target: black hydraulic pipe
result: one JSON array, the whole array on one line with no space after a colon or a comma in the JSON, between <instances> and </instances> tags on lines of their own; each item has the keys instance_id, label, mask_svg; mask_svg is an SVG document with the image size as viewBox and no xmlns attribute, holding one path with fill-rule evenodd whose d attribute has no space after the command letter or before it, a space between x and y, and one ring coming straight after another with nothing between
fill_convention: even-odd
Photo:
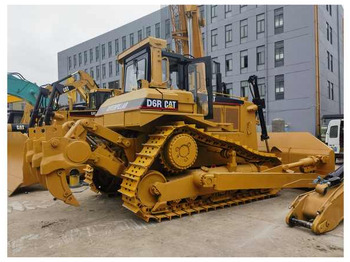
<instances>
[{"instance_id":1,"label":"black hydraulic pipe","mask_svg":"<svg viewBox=\"0 0 350 262\"><path fill-rule=\"evenodd\" d=\"M40 91L32 112L32 114L29 122L28 127L32 127L34 126L36 121L38 117L39 112L41 103L44 97L47 97L49 94L49 90L44 88L40 88Z\"/></svg>"},{"instance_id":2,"label":"black hydraulic pipe","mask_svg":"<svg viewBox=\"0 0 350 262\"><path fill-rule=\"evenodd\" d=\"M250 84L253 89L252 96L253 94L253 103L258 106L258 108L257 112L259 117L261 129L261 141L265 141L267 149L269 153L269 149L267 141L269 138L267 131L266 123L264 117L263 110L265 107L265 100L260 97L260 94L259 89L257 83L257 75L253 75L249 77L248 82Z\"/></svg>"},{"instance_id":3,"label":"black hydraulic pipe","mask_svg":"<svg viewBox=\"0 0 350 262\"><path fill-rule=\"evenodd\" d=\"M213 61L215 65L216 71L216 90L217 96L221 96L223 92L222 73L221 75L220 68L220 63L215 61Z\"/></svg>"},{"instance_id":4,"label":"black hydraulic pipe","mask_svg":"<svg viewBox=\"0 0 350 262\"><path fill-rule=\"evenodd\" d=\"M53 114L53 109L54 99L60 95L73 89L75 88L69 85L67 90L63 89L66 87L59 83L71 77L72 76L71 74L57 81L52 84L53 88L50 96L48 105L45 111L43 123L44 121L45 125L49 125L51 121L51 118Z\"/></svg>"}]
</instances>

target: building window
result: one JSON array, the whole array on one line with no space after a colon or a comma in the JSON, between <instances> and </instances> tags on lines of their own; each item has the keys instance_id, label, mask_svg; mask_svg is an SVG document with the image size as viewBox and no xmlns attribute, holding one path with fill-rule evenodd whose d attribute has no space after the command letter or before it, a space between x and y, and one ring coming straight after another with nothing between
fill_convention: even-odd
<instances>
[{"instance_id":1,"label":"building window","mask_svg":"<svg viewBox=\"0 0 350 262\"><path fill-rule=\"evenodd\" d=\"M275 34L283 33L284 27L283 9L284 8L279 8L274 10L274 28Z\"/></svg>"},{"instance_id":2,"label":"building window","mask_svg":"<svg viewBox=\"0 0 350 262\"><path fill-rule=\"evenodd\" d=\"M106 77L106 65L104 64L102 64L102 78L105 79Z\"/></svg>"},{"instance_id":3,"label":"building window","mask_svg":"<svg viewBox=\"0 0 350 262\"><path fill-rule=\"evenodd\" d=\"M147 27L146 28L146 37L152 36L151 35L151 27L149 26Z\"/></svg>"},{"instance_id":4,"label":"building window","mask_svg":"<svg viewBox=\"0 0 350 262\"><path fill-rule=\"evenodd\" d=\"M132 33L129 35L130 45L131 46L135 45L134 44L134 33Z\"/></svg>"},{"instance_id":5,"label":"building window","mask_svg":"<svg viewBox=\"0 0 350 262\"><path fill-rule=\"evenodd\" d=\"M232 54L228 54L226 55L225 56L225 70L226 74L231 71L232 71L233 67L233 63Z\"/></svg>"},{"instance_id":6,"label":"building window","mask_svg":"<svg viewBox=\"0 0 350 262\"><path fill-rule=\"evenodd\" d=\"M82 53L79 53L78 60L79 58L79 68L81 66L82 62Z\"/></svg>"},{"instance_id":7,"label":"building window","mask_svg":"<svg viewBox=\"0 0 350 262\"><path fill-rule=\"evenodd\" d=\"M142 30L138 30L138 42L142 41Z\"/></svg>"},{"instance_id":8,"label":"building window","mask_svg":"<svg viewBox=\"0 0 350 262\"><path fill-rule=\"evenodd\" d=\"M93 50L91 47L90 52L90 63L92 63L93 59Z\"/></svg>"},{"instance_id":9,"label":"building window","mask_svg":"<svg viewBox=\"0 0 350 262\"><path fill-rule=\"evenodd\" d=\"M327 59L328 71L329 69L332 73L333 71L333 54L332 56L328 50L327 53Z\"/></svg>"},{"instance_id":10,"label":"building window","mask_svg":"<svg viewBox=\"0 0 350 262\"><path fill-rule=\"evenodd\" d=\"M246 19L240 21L240 35L241 43L247 40L248 34L248 20Z\"/></svg>"},{"instance_id":11,"label":"building window","mask_svg":"<svg viewBox=\"0 0 350 262\"><path fill-rule=\"evenodd\" d=\"M155 24L155 36L156 38L160 38L160 23L156 23L158 24Z\"/></svg>"},{"instance_id":12,"label":"building window","mask_svg":"<svg viewBox=\"0 0 350 262\"><path fill-rule=\"evenodd\" d=\"M75 68L77 64L77 59L75 54L73 57L73 62L74 68Z\"/></svg>"},{"instance_id":13,"label":"building window","mask_svg":"<svg viewBox=\"0 0 350 262\"><path fill-rule=\"evenodd\" d=\"M334 88L333 83L332 83L329 81L327 81L328 85L328 97L330 100L334 100Z\"/></svg>"},{"instance_id":14,"label":"building window","mask_svg":"<svg viewBox=\"0 0 350 262\"><path fill-rule=\"evenodd\" d=\"M212 59L212 73L214 76L217 72L216 67L217 67L216 63L217 61L217 57L213 58ZM214 81L214 78L213 79Z\"/></svg>"},{"instance_id":15,"label":"building window","mask_svg":"<svg viewBox=\"0 0 350 262\"><path fill-rule=\"evenodd\" d=\"M96 48L95 53L96 61L100 60L99 59L99 46L96 46L95 50Z\"/></svg>"},{"instance_id":16,"label":"building window","mask_svg":"<svg viewBox=\"0 0 350 262\"><path fill-rule=\"evenodd\" d=\"M205 50L205 34L206 33L202 32L202 38L203 50Z\"/></svg>"},{"instance_id":17,"label":"building window","mask_svg":"<svg viewBox=\"0 0 350 262\"><path fill-rule=\"evenodd\" d=\"M265 31L265 14L260 14L256 16L256 28L257 38L260 38L260 36L263 36Z\"/></svg>"},{"instance_id":18,"label":"building window","mask_svg":"<svg viewBox=\"0 0 350 262\"><path fill-rule=\"evenodd\" d=\"M249 95L249 86L248 81L242 81L240 82L241 90L241 97L248 97Z\"/></svg>"},{"instance_id":19,"label":"building window","mask_svg":"<svg viewBox=\"0 0 350 262\"><path fill-rule=\"evenodd\" d=\"M276 75L275 78L275 99L277 100L284 99L284 75Z\"/></svg>"},{"instance_id":20,"label":"building window","mask_svg":"<svg viewBox=\"0 0 350 262\"><path fill-rule=\"evenodd\" d=\"M116 76L120 75L119 74L119 65L118 61L115 61L115 64Z\"/></svg>"},{"instance_id":21,"label":"building window","mask_svg":"<svg viewBox=\"0 0 350 262\"><path fill-rule=\"evenodd\" d=\"M329 27L330 33L330 39L329 40L331 45L333 41L332 40L333 36L332 38L332 27Z\"/></svg>"},{"instance_id":22,"label":"building window","mask_svg":"<svg viewBox=\"0 0 350 262\"><path fill-rule=\"evenodd\" d=\"M109 77L112 77L113 70L112 69L112 61L110 61L109 64Z\"/></svg>"},{"instance_id":23,"label":"building window","mask_svg":"<svg viewBox=\"0 0 350 262\"><path fill-rule=\"evenodd\" d=\"M71 57L68 57L68 66L69 70L70 70L72 66L72 62Z\"/></svg>"},{"instance_id":24,"label":"building window","mask_svg":"<svg viewBox=\"0 0 350 262\"><path fill-rule=\"evenodd\" d=\"M100 66L96 66L96 79L99 80L100 78Z\"/></svg>"},{"instance_id":25,"label":"building window","mask_svg":"<svg viewBox=\"0 0 350 262\"><path fill-rule=\"evenodd\" d=\"M106 83L103 83L103 88L106 89Z\"/></svg>"},{"instance_id":26,"label":"building window","mask_svg":"<svg viewBox=\"0 0 350 262\"><path fill-rule=\"evenodd\" d=\"M126 48L126 36L123 36L122 39L122 50L124 51Z\"/></svg>"},{"instance_id":27,"label":"building window","mask_svg":"<svg viewBox=\"0 0 350 262\"><path fill-rule=\"evenodd\" d=\"M231 83L227 83L226 85L226 89L228 94L233 95L233 84Z\"/></svg>"},{"instance_id":28,"label":"building window","mask_svg":"<svg viewBox=\"0 0 350 262\"><path fill-rule=\"evenodd\" d=\"M217 29L213 29L211 32L211 45L212 49L217 46L217 37L218 31Z\"/></svg>"},{"instance_id":29,"label":"building window","mask_svg":"<svg viewBox=\"0 0 350 262\"><path fill-rule=\"evenodd\" d=\"M213 23L213 19L217 17L217 5L211 5L211 19Z\"/></svg>"},{"instance_id":30,"label":"building window","mask_svg":"<svg viewBox=\"0 0 350 262\"><path fill-rule=\"evenodd\" d=\"M333 71L333 55L330 55L330 69L332 73Z\"/></svg>"},{"instance_id":31,"label":"building window","mask_svg":"<svg viewBox=\"0 0 350 262\"><path fill-rule=\"evenodd\" d=\"M170 19L166 19L165 22L165 38L169 38L170 36Z\"/></svg>"},{"instance_id":32,"label":"building window","mask_svg":"<svg viewBox=\"0 0 350 262\"><path fill-rule=\"evenodd\" d=\"M94 70L92 66L90 69L90 75L93 79L94 77Z\"/></svg>"},{"instance_id":33,"label":"building window","mask_svg":"<svg viewBox=\"0 0 350 262\"><path fill-rule=\"evenodd\" d=\"M331 17L332 15L332 6L330 5L326 5L326 9L329 13Z\"/></svg>"},{"instance_id":34,"label":"building window","mask_svg":"<svg viewBox=\"0 0 350 262\"><path fill-rule=\"evenodd\" d=\"M240 5L240 13L245 12L247 9L247 5Z\"/></svg>"},{"instance_id":35,"label":"building window","mask_svg":"<svg viewBox=\"0 0 350 262\"><path fill-rule=\"evenodd\" d=\"M84 65L88 64L87 63L87 51L84 51Z\"/></svg>"},{"instance_id":36,"label":"building window","mask_svg":"<svg viewBox=\"0 0 350 262\"><path fill-rule=\"evenodd\" d=\"M112 81L108 83L108 88L113 89L119 89L119 80L115 80L117 81Z\"/></svg>"},{"instance_id":37,"label":"building window","mask_svg":"<svg viewBox=\"0 0 350 262\"><path fill-rule=\"evenodd\" d=\"M328 50L327 52L327 62L328 70L330 70L330 54Z\"/></svg>"},{"instance_id":38,"label":"building window","mask_svg":"<svg viewBox=\"0 0 350 262\"><path fill-rule=\"evenodd\" d=\"M264 65L265 63L265 46L260 46L258 47L257 48L257 59L256 57L257 62L257 66Z\"/></svg>"},{"instance_id":39,"label":"building window","mask_svg":"<svg viewBox=\"0 0 350 262\"><path fill-rule=\"evenodd\" d=\"M232 5L225 5L224 9L225 7L225 18L226 18L232 15Z\"/></svg>"},{"instance_id":40,"label":"building window","mask_svg":"<svg viewBox=\"0 0 350 262\"><path fill-rule=\"evenodd\" d=\"M110 42L112 41L108 42L108 57L111 57L112 55L112 42Z\"/></svg>"},{"instance_id":41,"label":"building window","mask_svg":"<svg viewBox=\"0 0 350 262\"><path fill-rule=\"evenodd\" d=\"M244 50L240 52L240 66L242 72L242 69L248 68L248 50Z\"/></svg>"},{"instance_id":42,"label":"building window","mask_svg":"<svg viewBox=\"0 0 350 262\"><path fill-rule=\"evenodd\" d=\"M117 55L119 52L119 39L115 39L115 54Z\"/></svg>"},{"instance_id":43,"label":"building window","mask_svg":"<svg viewBox=\"0 0 350 262\"><path fill-rule=\"evenodd\" d=\"M265 78L258 78L257 81L259 92L259 93L261 97L261 98L265 98L266 93Z\"/></svg>"},{"instance_id":44,"label":"building window","mask_svg":"<svg viewBox=\"0 0 350 262\"><path fill-rule=\"evenodd\" d=\"M232 24L228 24L230 25L226 25L225 28L225 42L226 44L230 42L232 42Z\"/></svg>"},{"instance_id":45,"label":"building window","mask_svg":"<svg viewBox=\"0 0 350 262\"><path fill-rule=\"evenodd\" d=\"M329 25L327 21L326 23L326 31L327 39L329 42Z\"/></svg>"},{"instance_id":46,"label":"building window","mask_svg":"<svg viewBox=\"0 0 350 262\"><path fill-rule=\"evenodd\" d=\"M284 64L284 41L277 41L279 42L275 42L275 67L283 66Z\"/></svg>"},{"instance_id":47,"label":"building window","mask_svg":"<svg viewBox=\"0 0 350 262\"><path fill-rule=\"evenodd\" d=\"M105 54L106 56L105 49L105 44L102 44L102 59L105 59Z\"/></svg>"}]
</instances>

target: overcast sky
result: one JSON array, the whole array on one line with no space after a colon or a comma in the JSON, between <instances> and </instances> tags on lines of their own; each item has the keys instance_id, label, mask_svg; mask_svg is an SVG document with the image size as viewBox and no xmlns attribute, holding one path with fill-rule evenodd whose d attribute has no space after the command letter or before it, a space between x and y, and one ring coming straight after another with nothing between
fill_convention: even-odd
<instances>
[{"instance_id":1,"label":"overcast sky","mask_svg":"<svg viewBox=\"0 0 350 262\"><path fill-rule=\"evenodd\" d=\"M58 79L57 64L57 53L72 46L109 31L150 13L154 11L159 10L160 6L155 5L137 6L88 6L8 6L8 72L19 72L27 79L40 85L53 82Z\"/></svg>"}]
</instances>

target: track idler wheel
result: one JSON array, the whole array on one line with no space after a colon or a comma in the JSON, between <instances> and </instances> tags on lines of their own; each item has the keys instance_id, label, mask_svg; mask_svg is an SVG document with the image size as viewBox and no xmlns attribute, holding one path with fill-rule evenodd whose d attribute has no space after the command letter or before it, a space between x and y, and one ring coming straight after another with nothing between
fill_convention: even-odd
<instances>
[{"instance_id":1,"label":"track idler wheel","mask_svg":"<svg viewBox=\"0 0 350 262\"><path fill-rule=\"evenodd\" d=\"M142 178L138 186L137 192L137 196L142 205L148 208L152 208L157 202L157 192L155 191L155 187L153 187L154 183L159 182L159 183L163 183L167 182L166 178L159 172L157 171L151 170Z\"/></svg>"},{"instance_id":2,"label":"track idler wheel","mask_svg":"<svg viewBox=\"0 0 350 262\"><path fill-rule=\"evenodd\" d=\"M177 134L169 139L169 140L165 146L161 157L165 168L169 171L178 172L185 170L191 167L195 162L197 158L198 154L198 147L195 139L188 134Z\"/></svg>"}]
</instances>

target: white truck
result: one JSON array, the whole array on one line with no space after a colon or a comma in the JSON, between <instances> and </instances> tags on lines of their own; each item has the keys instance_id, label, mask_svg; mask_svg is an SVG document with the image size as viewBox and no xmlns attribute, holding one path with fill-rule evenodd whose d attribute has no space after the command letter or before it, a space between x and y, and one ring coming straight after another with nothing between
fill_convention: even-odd
<instances>
[{"instance_id":1,"label":"white truck","mask_svg":"<svg viewBox=\"0 0 350 262\"><path fill-rule=\"evenodd\" d=\"M325 139L325 143L334 150L336 158L343 158L344 151L344 120L342 119L333 119L329 121L326 133Z\"/></svg>"}]
</instances>

